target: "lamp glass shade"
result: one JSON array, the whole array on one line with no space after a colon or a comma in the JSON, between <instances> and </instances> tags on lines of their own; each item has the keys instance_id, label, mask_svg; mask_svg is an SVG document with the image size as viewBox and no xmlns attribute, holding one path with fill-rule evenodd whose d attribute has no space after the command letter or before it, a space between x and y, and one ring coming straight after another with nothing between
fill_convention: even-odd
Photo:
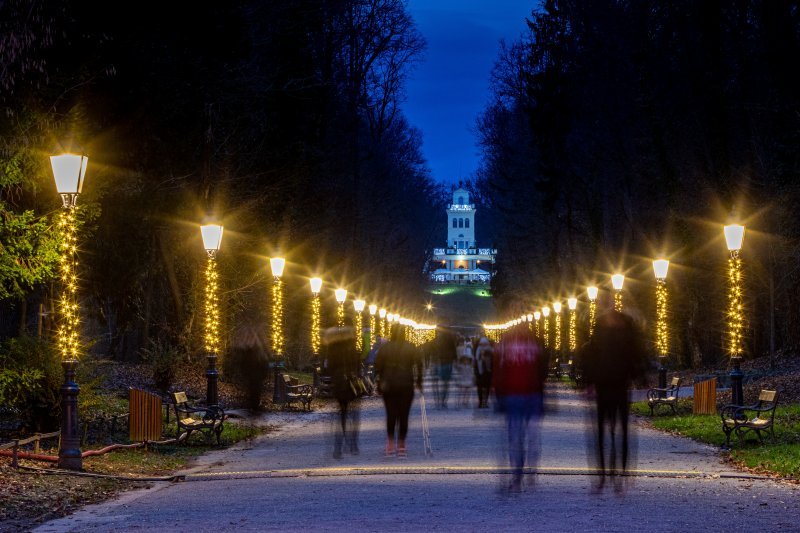
<instances>
[{"instance_id":1,"label":"lamp glass shade","mask_svg":"<svg viewBox=\"0 0 800 533\"><path fill-rule=\"evenodd\" d=\"M387 313L386 309L385 308L381 308L378 312L380 318L382 319L386 317Z\"/></svg>"},{"instance_id":2,"label":"lamp glass shade","mask_svg":"<svg viewBox=\"0 0 800 533\"><path fill-rule=\"evenodd\" d=\"M612 285L615 290L622 290L625 278L626 277L622 274L614 274L616 275L612 275L611 279Z\"/></svg>"},{"instance_id":3,"label":"lamp glass shade","mask_svg":"<svg viewBox=\"0 0 800 533\"><path fill-rule=\"evenodd\" d=\"M589 298L589 299L593 301L597 299L598 294L599 290L598 287L594 286L590 286L588 287L587 288L587 294Z\"/></svg>"},{"instance_id":4,"label":"lamp glass shade","mask_svg":"<svg viewBox=\"0 0 800 533\"><path fill-rule=\"evenodd\" d=\"M360 313L364 310L366 303L365 301L360 299L356 299L353 303L354 308L356 312Z\"/></svg>"},{"instance_id":5,"label":"lamp glass shade","mask_svg":"<svg viewBox=\"0 0 800 533\"><path fill-rule=\"evenodd\" d=\"M741 225L732 225L724 226L724 231L727 247L729 251L736 251L740 250L742 246L745 227Z\"/></svg>"},{"instance_id":6,"label":"lamp glass shade","mask_svg":"<svg viewBox=\"0 0 800 533\"><path fill-rule=\"evenodd\" d=\"M533 314L536 321L540 320L541 316L541 312L539 311L535 311Z\"/></svg>"},{"instance_id":7,"label":"lamp glass shade","mask_svg":"<svg viewBox=\"0 0 800 533\"><path fill-rule=\"evenodd\" d=\"M336 300L339 303L343 303L346 299L348 290L340 288L334 291Z\"/></svg>"},{"instance_id":8,"label":"lamp glass shade","mask_svg":"<svg viewBox=\"0 0 800 533\"><path fill-rule=\"evenodd\" d=\"M80 194L81 192L89 157L72 154L63 154L56 156L51 156L51 164L57 190L59 194Z\"/></svg>"},{"instance_id":9,"label":"lamp glass shade","mask_svg":"<svg viewBox=\"0 0 800 533\"><path fill-rule=\"evenodd\" d=\"M545 318L549 317L550 313L550 309L549 307L546 307L542 308L542 313Z\"/></svg>"},{"instance_id":10,"label":"lamp glass shade","mask_svg":"<svg viewBox=\"0 0 800 533\"><path fill-rule=\"evenodd\" d=\"M527 314L527 320L528 322L532 322L533 320L533 314Z\"/></svg>"},{"instance_id":11,"label":"lamp glass shade","mask_svg":"<svg viewBox=\"0 0 800 533\"><path fill-rule=\"evenodd\" d=\"M375 315L378 309L377 306L378 305L372 304L368 306L369 312L370 315Z\"/></svg>"},{"instance_id":12,"label":"lamp glass shade","mask_svg":"<svg viewBox=\"0 0 800 533\"><path fill-rule=\"evenodd\" d=\"M223 227L215 224L210 224L208 225L201 226L201 233L203 241L204 249L210 251L218 251L220 247L223 233Z\"/></svg>"},{"instance_id":13,"label":"lamp glass shade","mask_svg":"<svg viewBox=\"0 0 800 533\"><path fill-rule=\"evenodd\" d=\"M270 265L272 273L274 277L282 277L285 265L285 258L270 258Z\"/></svg>"},{"instance_id":14,"label":"lamp glass shade","mask_svg":"<svg viewBox=\"0 0 800 533\"><path fill-rule=\"evenodd\" d=\"M315 277L310 279L310 286L312 293L317 294L320 292L322 287L323 281L321 278Z\"/></svg>"},{"instance_id":15,"label":"lamp glass shade","mask_svg":"<svg viewBox=\"0 0 800 533\"><path fill-rule=\"evenodd\" d=\"M559 302L554 302L553 305L553 309L555 313L561 313L562 308L562 304Z\"/></svg>"},{"instance_id":16,"label":"lamp glass shade","mask_svg":"<svg viewBox=\"0 0 800 533\"><path fill-rule=\"evenodd\" d=\"M569 310L575 310L577 307L577 298L573 297L569 297L567 301Z\"/></svg>"},{"instance_id":17,"label":"lamp glass shade","mask_svg":"<svg viewBox=\"0 0 800 533\"><path fill-rule=\"evenodd\" d=\"M653 266L654 272L656 279L666 279L669 266L669 261L664 259L653 260Z\"/></svg>"}]
</instances>

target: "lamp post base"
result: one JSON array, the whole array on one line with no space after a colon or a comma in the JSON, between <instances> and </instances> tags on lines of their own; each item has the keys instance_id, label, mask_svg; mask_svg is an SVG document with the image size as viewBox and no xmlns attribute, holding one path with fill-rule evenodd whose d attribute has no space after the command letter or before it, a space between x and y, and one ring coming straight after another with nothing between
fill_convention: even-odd
<instances>
[{"instance_id":1,"label":"lamp post base","mask_svg":"<svg viewBox=\"0 0 800 533\"><path fill-rule=\"evenodd\" d=\"M742 384L744 375L740 367L742 357L732 357L731 359L732 369L729 376L731 383L731 392L732 398L731 403L734 405L740 406L744 405L743 388Z\"/></svg>"},{"instance_id":2,"label":"lamp post base","mask_svg":"<svg viewBox=\"0 0 800 533\"><path fill-rule=\"evenodd\" d=\"M666 365L667 357L663 355L658 356L658 388L666 388L666 379L667 367Z\"/></svg>"},{"instance_id":3,"label":"lamp post base","mask_svg":"<svg viewBox=\"0 0 800 533\"><path fill-rule=\"evenodd\" d=\"M78 361L63 361L62 366L64 370L64 382L61 388L61 435L58 456L58 467L73 470L82 470L82 459L80 447L80 437L78 417L78 400L79 388L75 381L75 368Z\"/></svg>"},{"instance_id":4,"label":"lamp post base","mask_svg":"<svg viewBox=\"0 0 800 533\"><path fill-rule=\"evenodd\" d=\"M206 371L207 385L207 393L206 404L210 406L218 404L218 371L216 367L217 359L217 355L207 355L208 366Z\"/></svg>"},{"instance_id":5,"label":"lamp post base","mask_svg":"<svg viewBox=\"0 0 800 533\"><path fill-rule=\"evenodd\" d=\"M276 359L273 366L274 370L273 396L272 401L275 405L283 401L283 384L280 378L281 370L282 366L280 361Z\"/></svg>"}]
</instances>

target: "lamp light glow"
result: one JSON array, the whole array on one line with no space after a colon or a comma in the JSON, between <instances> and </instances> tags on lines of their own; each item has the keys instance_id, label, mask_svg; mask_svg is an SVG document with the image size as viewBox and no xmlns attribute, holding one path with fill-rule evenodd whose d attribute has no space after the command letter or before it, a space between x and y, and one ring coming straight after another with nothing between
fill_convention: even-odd
<instances>
[{"instance_id":1,"label":"lamp light glow","mask_svg":"<svg viewBox=\"0 0 800 533\"><path fill-rule=\"evenodd\" d=\"M316 277L310 279L310 287L313 294L319 294L321 290L323 282L324 281L320 278Z\"/></svg>"},{"instance_id":2,"label":"lamp light glow","mask_svg":"<svg viewBox=\"0 0 800 533\"><path fill-rule=\"evenodd\" d=\"M347 295L348 290L340 288L334 291L335 293L335 297L337 302L341 304L345 302Z\"/></svg>"},{"instance_id":3,"label":"lamp light glow","mask_svg":"<svg viewBox=\"0 0 800 533\"><path fill-rule=\"evenodd\" d=\"M535 311L533 314L536 321L538 321L541 317L541 312L539 311Z\"/></svg>"},{"instance_id":4,"label":"lamp light glow","mask_svg":"<svg viewBox=\"0 0 800 533\"><path fill-rule=\"evenodd\" d=\"M611 280L613 288L618 291L622 290L625 278L624 274L618 274L611 275Z\"/></svg>"},{"instance_id":5,"label":"lamp light glow","mask_svg":"<svg viewBox=\"0 0 800 533\"><path fill-rule=\"evenodd\" d=\"M745 228L743 225L733 224L724 226L724 233L728 250L731 251L739 251L742 247Z\"/></svg>"},{"instance_id":6,"label":"lamp light glow","mask_svg":"<svg viewBox=\"0 0 800 533\"><path fill-rule=\"evenodd\" d=\"M386 309L382 308L380 308L378 312L380 318L386 318L387 313Z\"/></svg>"},{"instance_id":7,"label":"lamp light glow","mask_svg":"<svg viewBox=\"0 0 800 533\"><path fill-rule=\"evenodd\" d=\"M62 201L65 208L75 206L77 197L81 193L87 167L88 163L88 157L71 154L64 154L56 156L51 156L50 158L57 191L62 198Z\"/></svg>"},{"instance_id":8,"label":"lamp light glow","mask_svg":"<svg viewBox=\"0 0 800 533\"><path fill-rule=\"evenodd\" d=\"M223 226L215 224L201 225L201 234L205 250L210 253L216 252L220 249L223 232Z\"/></svg>"},{"instance_id":9,"label":"lamp light glow","mask_svg":"<svg viewBox=\"0 0 800 533\"><path fill-rule=\"evenodd\" d=\"M550 314L550 310L551 311L549 307L543 307L542 309L542 313L545 318L548 318Z\"/></svg>"},{"instance_id":10,"label":"lamp light glow","mask_svg":"<svg viewBox=\"0 0 800 533\"><path fill-rule=\"evenodd\" d=\"M377 311L377 305L373 304L370 304L368 308L370 316L371 315L375 315Z\"/></svg>"},{"instance_id":11,"label":"lamp light glow","mask_svg":"<svg viewBox=\"0 0 800 533\"><path fill-rule=\"evenodd\" d=\"M598 287L594 286L590 286L588 287L587 288L587 294L590 301L593 301L597 299L599 290Z\"/></svg>"},{"instance_id":12,"label":"lamp light glow","mask_svg":"<svg viewBox=\"0 0 800 533\"><path fill-rule=\"evenodd\" d=\"M553 311L556 313L561 313L562 307L562 306L561 302L554 302L553 305Z\"/></svg>"},{"instance_id":13,"label":"lamp light glow","mask_svg":"<svg viewBox=\"0 0 800 533\"><path fill-rule=\"evenodd\" d=\"M361 313L364 309L366 305L365 301L361 299L355 299L353 303L354 308L356 312Z\"/></svg>"},{"instance_id":14,"label":"lamp light glow","mask_svg":"<svg viewBox=\"0 0 800 533\"><path fill-rule=\"evenodd\" d=\"M573 297L569 297L567 301L569 310L575 310L577 307L577 298Z\"/></svg>"},{"instance_id":15,"label":"lamp light glow","mask_svg":"<svg viewBox=\"0 0 800 533\"><path fill-rule=\"evenodd\" d=\"M282 277L285 265L285 258L281 258L270 258L270 265L273 277Z\"/></svg>"},{"instance_id":16,"label":"lamp light glow","mask_svg":"<svg viewBox=\"0 0 800 533\"><path fill-rule=\"evenodd\" d=\"M669 260L663 259L653 260L653 266L654 272L656 279L666 279L669 266Z\"/></svg>"}]
</instances>

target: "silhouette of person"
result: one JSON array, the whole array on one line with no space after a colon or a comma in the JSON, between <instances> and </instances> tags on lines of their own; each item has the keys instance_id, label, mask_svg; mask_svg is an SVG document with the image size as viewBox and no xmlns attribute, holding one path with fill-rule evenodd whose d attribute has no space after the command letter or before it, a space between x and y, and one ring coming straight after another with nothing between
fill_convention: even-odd
<instances>
[{"instance_id":1,"label":"silhouette of person","mask_svg":"<svg viewBox=\"0 0 800 533\"><path fill-rule=\"evenodd\" d=\"M339 405L339 419L334 434L334 448L333 457L341 460L343 443L347 444L351 453L355 455L359 454L358 441L360 415L357 395L351 387L351 382L358 374L360 363L360 356L355 346L355 334L353 328L338 327L327 329L323 335L323 341L326 351L327 366L331 379L331 390Z\"/></svg>"},{"instance_id":2,"label":"silhouette of person","mask_svg":"<svg viewBox=\"0 0 800 533\"><path fill-rule=\"evenodd\" d=\"M442 408L447 408L449 388L450 381L452 377L453 365L457 358L457 341L455 335L446 327L438 327L434 344L434 361L435 367L434 390L437 407Z\"/></svg>"},{"instance_id":3,"label":"silhouette of person","mask_svg":"<svg viewBox=\"0 0 800 533\"><path fill-rule=\"evenodd\" d=\"M606 294L599 301L600 311L592 338L582 349L580 362L589 398L594 398L596 411L596 423L594 443L599 480L594 489L602 490L607 476L614 476L614 489L622 491L622 477L627 470L629 459L629 391L632 383L643 381L646 369L646 352L644 347L643 336L631 317L613 309L613 299ZM608 439L608 455L606 451L606 439Z\"/></svg>"},{"instance_id":4,"label":"silhouette of person","mask_svg":"<svg viewBox=\"0 0 800 533\"><path fill-rule=\"evenodd\" d=\"M499 410L505 413L507 427L509 460L513 473L511 482L507 489L513 493L521 490L523 473L527 456L530 466L534 466L538 463L540 437L539 426L543 408L544 381L547 375L548 361L545 352L523 323L508 331L494 350L493 373L493 383Z\"/></svg>"}]
</instances>

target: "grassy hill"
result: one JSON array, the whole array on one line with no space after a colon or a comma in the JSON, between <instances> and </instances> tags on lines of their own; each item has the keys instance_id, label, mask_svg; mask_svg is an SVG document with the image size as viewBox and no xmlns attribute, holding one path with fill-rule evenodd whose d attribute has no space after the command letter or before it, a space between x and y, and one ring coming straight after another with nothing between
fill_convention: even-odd
<instances>
[{"instance_id":1,"label":"grassy hill","mask_svg":"<svg viewBox=\"0 0 800 533\"><path fill-rule=\"evenodd\" d=\"M428 286L429 300L433 306L431 322L448 322L452 325L463 326L469 326L495 322L497 315L490 289L488 285L441 285L437 284Z\"/></svg>"}]
</instances>

